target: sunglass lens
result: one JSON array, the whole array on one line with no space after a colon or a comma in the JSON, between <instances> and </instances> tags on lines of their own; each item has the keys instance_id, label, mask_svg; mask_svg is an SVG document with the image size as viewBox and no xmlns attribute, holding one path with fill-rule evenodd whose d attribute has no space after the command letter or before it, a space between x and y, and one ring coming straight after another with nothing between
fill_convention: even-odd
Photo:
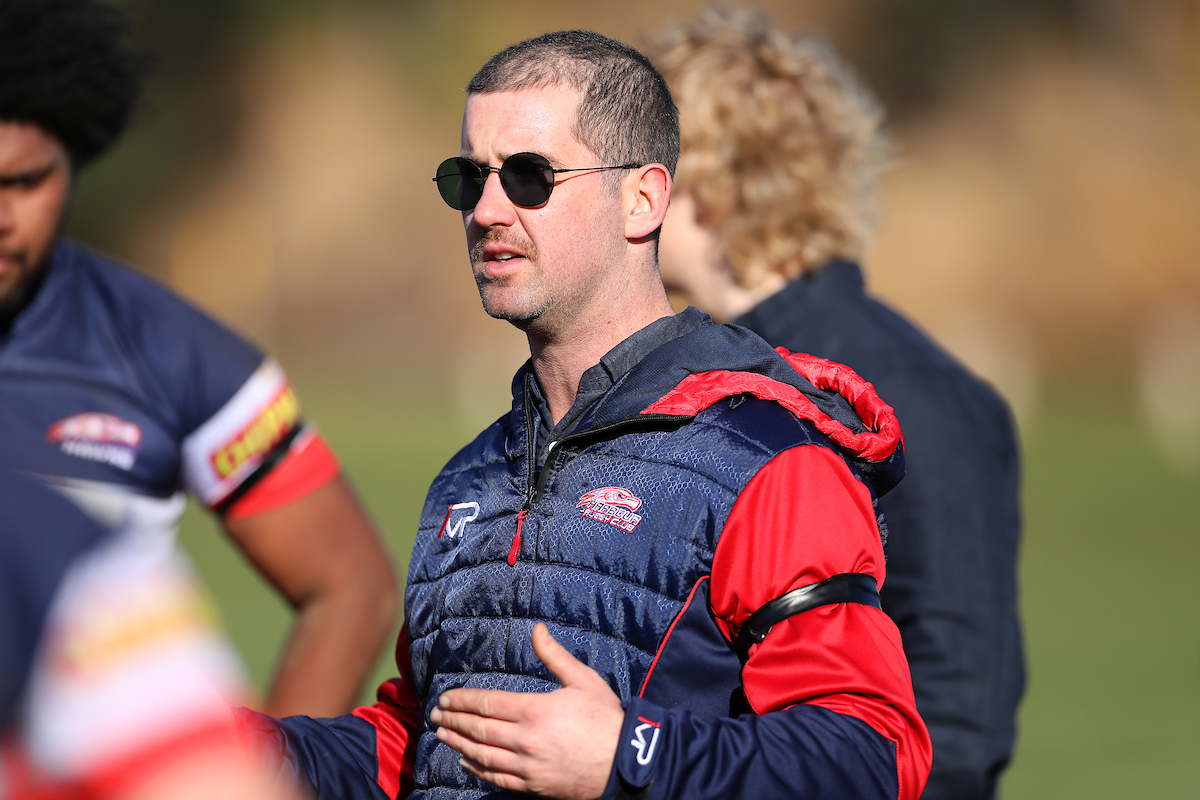
<instances>
[{"instance_id":1,"label":"sunglass lens","mask_svg":"<svg viewBox=\"0 0 1200 800\"><path fill-rule=\"evenodd\" d=\"M543 205L549 200L554 184L554 174L550 162L542 156L531 153L518 153L506 159L500 170L501 185L512 202L519 206L533 208Z\"/></svg>"},{"instance_id":2,"label":"sunglass lens","mask_svg":"<svg viewBox=\"0 0 1200 800\"><path fill-rule=\"evenodd\" d=\"M445 159L436 170L436 180L441 197L453 209L463 211L473 209L481 197L481 173L477 165L470 161L459 157Z\"/></svg>"}]
</instances>

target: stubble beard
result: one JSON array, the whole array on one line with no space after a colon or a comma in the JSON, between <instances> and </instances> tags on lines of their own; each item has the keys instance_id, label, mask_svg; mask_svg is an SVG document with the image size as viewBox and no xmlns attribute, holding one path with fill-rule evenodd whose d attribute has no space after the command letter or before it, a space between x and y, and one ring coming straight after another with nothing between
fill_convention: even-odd
<instances>
[{"instance_id":1,"label":"stubble beard","mask_svg":"<svg viewBox=\"0 0 1200 800\"><path fill-rule=\"evenodd\" d=\"M470 249L474 277L485 312L491 317L504 320L525 331L552 307L551 297L545 290L537 247L531 240L503 236L498 231L490 230ZM530 268L523 287L512 291L529 296L510 303L503 303L495 294L507 288L508 277L490 278L486 276L485 247L491 244L502 244L510 246L524 255Z\"/></svg>"}]
</instances>

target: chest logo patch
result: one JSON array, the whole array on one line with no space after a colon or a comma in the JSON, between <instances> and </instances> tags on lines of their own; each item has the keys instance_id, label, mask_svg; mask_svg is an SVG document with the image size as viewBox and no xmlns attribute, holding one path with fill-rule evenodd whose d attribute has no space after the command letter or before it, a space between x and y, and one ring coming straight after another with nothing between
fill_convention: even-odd
<instances>
[{"instance_id":1,"label":"chest logo patch","mask_svg":"<svg viewBox=\"0 0 1200 800\"><path fill-rule=\"evenodd\" d=\"M642 521L642 516L634 513L642 505L642 501L625 488L619 487L607 487L586 492L581 497L576 506L582 508L581 516L608 524L628 533L633 533L637 526Z\"/></svg>"},{"instance_id":2,"label":"chest logo patch","mask_svg":"<svg viewBox=\"0 0 1200 800\"><path fill-rule=\"evenodd\" d=\"M61 450L70 455L93 461L110 464L127 471L133 467L143 431L137 424L107 413L95 412L86 412L65 418L51 425L46 434L47 441L58 443Z\"/></svg>"},{"instance_id":3,"label":"chest logo patch","mask_svg":"<svg viewBox=\"0 0 1200 800\"><path fill-rule=\"evenodd\" d=\"M477 502L469 501L469 502L453 504L449 508L442 525L436 538L442 538L444 534L451 539L455 539L462 534L467 524L477 518L480 512L480 507Z\"/></svg>"}]
</instances>

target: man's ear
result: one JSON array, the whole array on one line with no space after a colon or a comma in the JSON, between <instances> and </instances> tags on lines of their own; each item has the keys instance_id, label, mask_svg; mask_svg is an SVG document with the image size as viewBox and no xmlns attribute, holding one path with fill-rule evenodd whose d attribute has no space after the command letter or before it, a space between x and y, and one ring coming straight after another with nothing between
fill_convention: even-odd
<instances>
[{"instance_id":1,"label":"man's ear","mask_svg":"<svg viewBox=\"0 0 1200 800\"><path fill-rule=\"evenodd\" d=\"M666 167L658 163L650 163L634 170L625 184L630 201L626 218L625 233L626 239L633 241L645 239L653 234L661 225L665 217L672 190L672 178Z\"/></svg>"}]
</instances>

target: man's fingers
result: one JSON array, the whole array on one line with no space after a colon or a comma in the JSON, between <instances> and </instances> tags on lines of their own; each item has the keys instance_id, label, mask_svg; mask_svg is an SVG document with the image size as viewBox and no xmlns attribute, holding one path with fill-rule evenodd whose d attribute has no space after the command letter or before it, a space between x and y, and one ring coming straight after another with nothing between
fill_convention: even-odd
<instances>
[{"instance_id":1,"label":"man's fingers","mask_svg":"<svg viewBox=\"0 0 1200 800\"><path fill-rule=\"evenodd\" d=\"M502 789L520 792L530 792L529 782L519 775L489 768L471 758L465 756L459 760L464 769L476 776Z\"/></svg>"},{"instance_id":2,"label":"man's fingers","mask_svg":"<svg viewBox=\"0 0 1200 800\"><path fill-rule=\"evenodd\" d=\"M558 679L564 687L589 681L598 676L591 668L579 661L567 650L555 640L544 623L538 623L532 630L532 644L535 653L542 662Z\"/></svg>"},{"instance_id":3,"label":"man's fingers","mask_svg":"<svg viewBox=\"0 0 1200 800\"><path fill-rule=\"evenodd\" d=\"M435 712L431 717L438 726L439 739L443 730L458 736L484 745L500 747L509 750L517 750L519 728L515 723L464 712L453 712L442 709L439 713Z\"/></svg>"},{"instance_id":4,"label":"man's fingers","mask_svg":"<svg viewBox=\"0 0 1200 800\"><path fill-rule=\"evenodd\" d=\"M457 730L444 726L438 728L436 735L438 739L464 756L489 769L504 772L514 772L518 770L521 756L505 746L478 740Z\"/></svg>"},{"instance_id":5,"label":"man's fingers","mask_svg":"<svg viewBox=\"0 0 1200 800\"><path fill-rule=\"evenodd\" d=\"M523 705L523 694L492 690L464 688L448 690L439 697L438 708L443 711L464 712L502 720L515 721L519 718Z\"/></svg>"}]
</instances>

